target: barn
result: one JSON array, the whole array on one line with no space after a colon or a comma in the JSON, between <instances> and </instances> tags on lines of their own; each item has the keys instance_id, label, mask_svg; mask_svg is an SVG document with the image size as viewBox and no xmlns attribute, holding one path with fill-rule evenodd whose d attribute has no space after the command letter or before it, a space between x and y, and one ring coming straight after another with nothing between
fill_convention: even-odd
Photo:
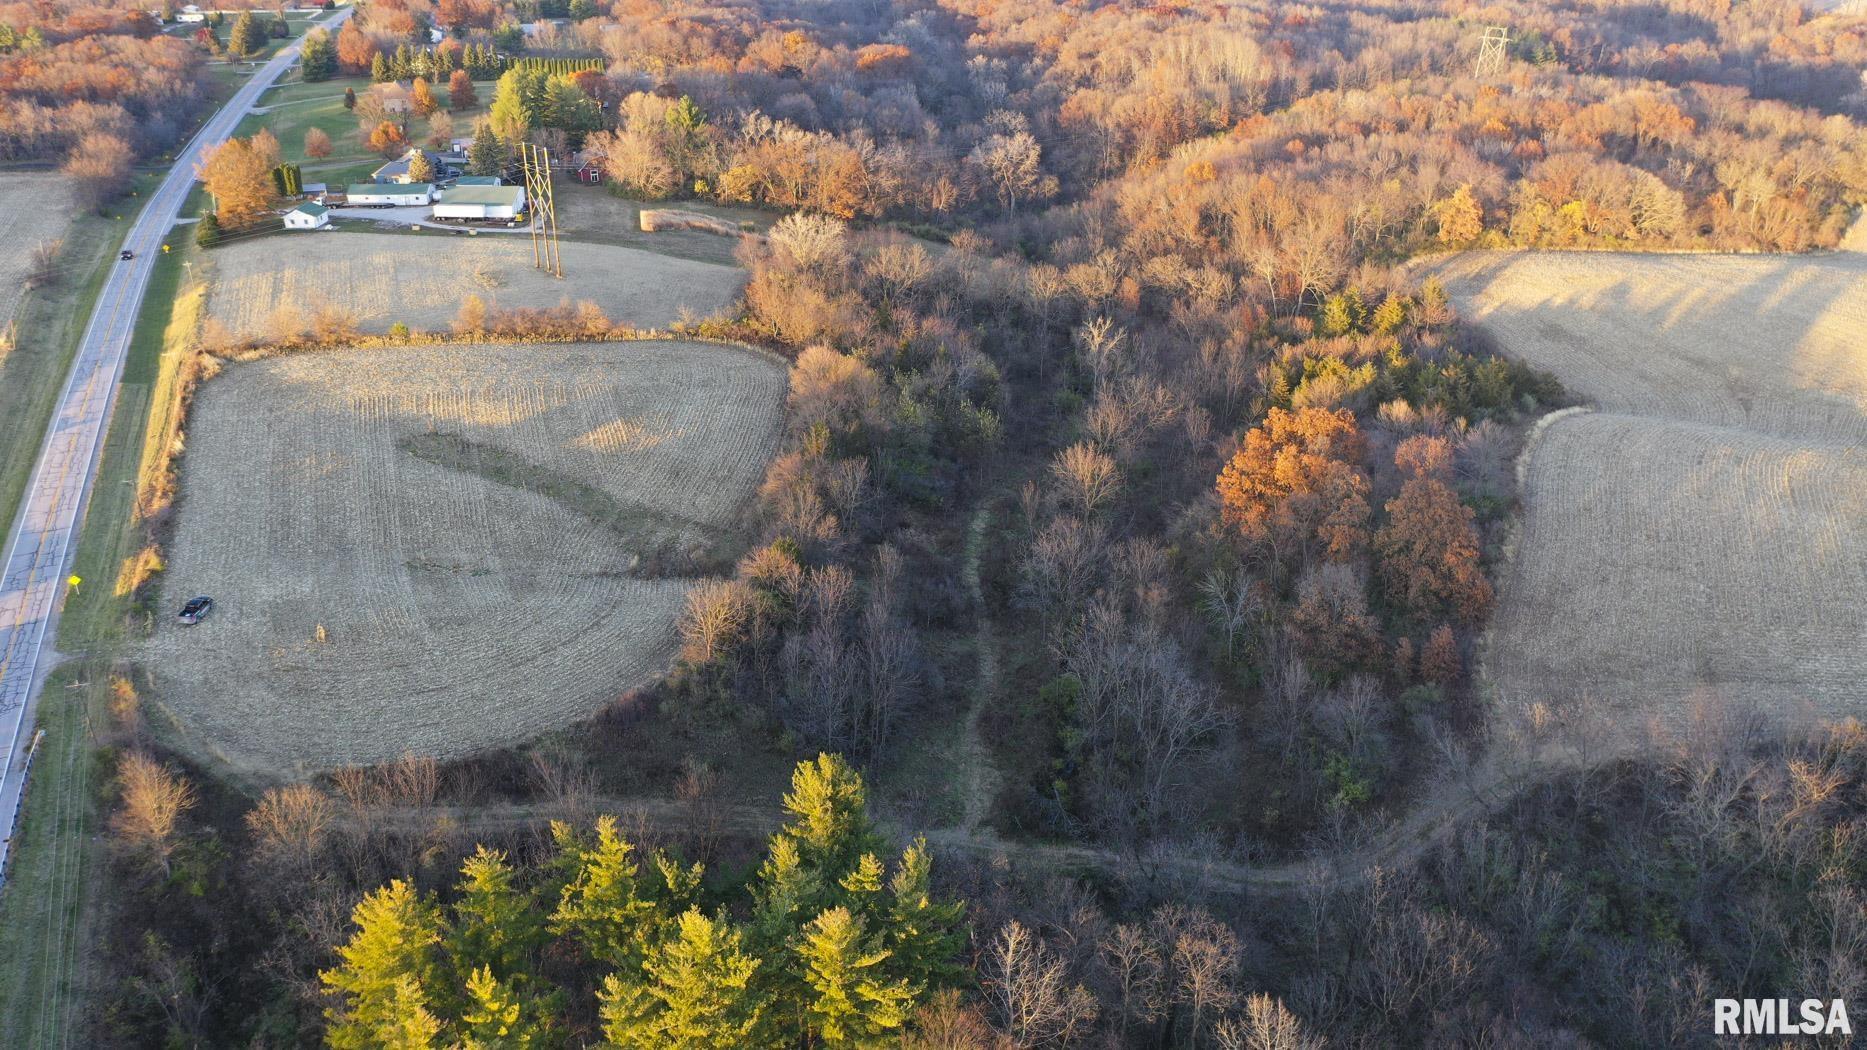
<instances>
[{"instance_id":1,"label":"barn","mask_svg":"<svg viewBox=\"0 0 1867 1050\"><path fill-rule=\"evenodd\" d=\"M506 186L457 185L443 193L435 205L433 214L436 219L459 220L502 221L515 219L524 210L526 198L524 187Z\"/></svg>"}]
</instances>

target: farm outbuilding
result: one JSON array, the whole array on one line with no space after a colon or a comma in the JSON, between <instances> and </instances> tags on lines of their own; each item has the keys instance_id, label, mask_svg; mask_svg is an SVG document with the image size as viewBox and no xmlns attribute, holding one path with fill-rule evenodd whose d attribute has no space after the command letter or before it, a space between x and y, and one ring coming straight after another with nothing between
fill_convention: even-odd
<instances>
[{"instance_id":1,"label":"farm outbuilding","mask_svg":"<svg viewBox=\"0 0 1867 1050\"><path fill-rule=\"evenodd\" d=\"M329 225L329 209L319 204L307 202L299 205L284 215L284 225L287 229L302 230L312 230L324 228Z\"/></svg>"},{"instance_id":2,"label":"farm outbuilding","mask_svg":"<svg viewBox=\"0 0 1867 1050\"><path fill-rule=\"evenodd\" d=\"M444 192L434 207L434 218L439 219L466 220L514 220L525 208L525 189L517 186L502 186L458 185Z\"/></svg>"},{"instance_id":3,"label":"farm outbuilding","mask_svg":"<svg viewBox=\"0 0 1867 1050\"><path fill-rule=\"evenodd\" d=\"M434 200L434 186L428 183L394 184L361 183L350 185L346 196L348 206L426 206Z\"/></svg>"}]
</instances>

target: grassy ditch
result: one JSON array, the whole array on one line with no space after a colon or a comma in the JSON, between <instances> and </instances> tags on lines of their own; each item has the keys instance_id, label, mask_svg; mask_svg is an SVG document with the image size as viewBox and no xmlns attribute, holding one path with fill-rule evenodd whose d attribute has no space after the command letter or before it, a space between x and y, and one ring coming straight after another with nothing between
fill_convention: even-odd
<instances>
[{"instance_id":1,"label":"grassy ditch","mask_svg":"<svg viewBox=\"0 0 1867 1050\"><path fill-rule=\"evenodd\" d=\"M136 325L72 571L89 583L68 599L59 629L60 650L101 650L122 639L136 618L141 591L161 562L155 533L173 500L173 458L180 448L186 401L209 363L198 351L195 338L205 306L205 285L185 277L196 250L186 243L178 252L159 257Z\"/></svg>"}]
</instances>

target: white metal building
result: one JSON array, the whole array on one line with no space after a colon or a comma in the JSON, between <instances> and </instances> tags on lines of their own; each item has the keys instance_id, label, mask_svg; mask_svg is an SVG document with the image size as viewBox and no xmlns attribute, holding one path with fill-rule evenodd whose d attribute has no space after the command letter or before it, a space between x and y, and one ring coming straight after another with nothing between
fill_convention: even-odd
<instances>
[{"instance_id":1,"label":"white metal building","mask_svg":"<svg viewBox=\"0 0 1867 1050\"><path fill-rule=\"evenodd\" d=\"M514 220L524 210L526 199L524 187L497 185L458 185L442 193L432 212L436 219L471 220Z\"/></svg>"},{"instance_id":2,"label":"white metal building","mask_svg":"<svg viewBox=\"0 0 1867 1050\"><path fill-rule=\"evenodd\" d=\"M398 184L388 183L362 183L350 185L346 194L348 206L424 206L432 203L435 187L427 183Z\"/></svg>"}]
</instances>

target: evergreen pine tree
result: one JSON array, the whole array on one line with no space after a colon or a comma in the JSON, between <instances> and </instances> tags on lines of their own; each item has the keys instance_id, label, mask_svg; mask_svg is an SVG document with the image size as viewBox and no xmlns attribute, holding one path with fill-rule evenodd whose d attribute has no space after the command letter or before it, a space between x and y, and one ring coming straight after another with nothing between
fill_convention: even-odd
<instances>
[{"instance_id":1,"label":"evergreen pine tree","mask_svg":"<svg viewBox=\"0 0 1867 1050\"><path fill-rule=\"evenodd\" d=\"M479 969L489 968L505 981L533 973L534 959L547 937L535 894L517 884L517 876L504 853L481 846L462 865L458 889L459 897L453 908L455 919L448 947L457 971L464 977Z\"/></svg>"},{"instance_id":2,"label":"evergreen pine tree","mask_svg":"<svg viewBox=\"0 0 1867 1050\"><path fill-rule=\"evenodd\" d=\"M394 982L391 998L391 1006L376 1032L363 1044L381 1050L431 1050L436 1046L443 1025L429 1010L426 995L416 979L404 974ZM338 1045L334 1037L329 1042L334 1047Z\"/></svg>"},{"instance_id":3,"label":"evergreen pine tree","mask_svg":"<svg viewBox=\"0 0 1867 1050\"><path fill-rule=\"evenodd\" d=\"M251 10L241 13L233 24L228 40L227 49L232 56L243 57L257 52L265 46L264 30Z\"/></svg>"},{"instance_id":4,"label":"evergreen pine tree","mask_svg":"<svg viewBox=\"0 0 1867 1050\"><path fill-rule=\"evenodd\" d=\"M413 65L411 49L405 41L397 46L390 64L390 68L393 80L400 81L410 79L413 74Z\"/></svg>"},{"instance_id":5,"label":"evergreen pine tree","mask_svg":"<svg viewBox=\"0 0 1867 1050\"><path fill-rule=\"evenodd\" d=\"M820 754L816 760L801 762L794 772L791 792L783 797L783 805L793 818L777 835L795 841L802 866L818 874L825 884L833 884L854 869L863 854L877 852L882 844L868 818L861 776L839 755Z\"/></svg>"},{"instance_id":6,"label":"evergreen pine tree","mask_svg":"<svg viewBox=\"0 0 1867 1050\"><path fill-rule=\"evenodd\" d=\"M328 32L323 30L314 30L307 33L301 46L300 59L301 78L306 82L321 82L329 79L336 72L336 58L335 47Z\"/></svg>"},{"instance_id":7,"label":"evergreen pine tree","mask_svg":"<svg viewBox=\"0 0 1867 1050\"><path fill-rule=\"evenodd\" d=\"M467 170L472 175L502 175L508 162L508 154L505 146L491 129L489 122L482 120L476 126L473 140L469 147Z\"/></svg>"},{"instance_id":8,"label":"evergreen pine tree","mask_svg":"<svg viewBox=\"0 0 1867 1050\"><path fill-rule=\"evenodd\" d=\"M343 964L320 974L323 984L343 997L340 1005L327 1010L327 1043L336 1050L362 1050L383 1045L409 1010L410 1002L432 986L436 967L435 948L442 936L442 921L437 907L400 879L362 898L352 913L356 931L347 944L337 950ZM428 1045L411 1041L402 1045Z\"/></svg>"},{"instance_id":9,"label":"evergreen pine tree","mask_svg":"<svg viewBox=\"0 0 1867 1050\"><path fill-rule=\"evenodd\" d=\"M869 943L862 920L841 907L826 911L810 924L798 951L813 998L807 1006L809 1028L825 1048L877 1046L904 1025L920 990L902 980L889 978L882 966L890 953Z\"/></svg>"},{"instance_id":10,"label":"evergreen pine tree","mask_svg":"<svg viewBox=\"0 0 1867 1050\"><path fill-rule=\"evenodd\" d=\"M357 103L357 98L353 87L346 87L343 103L346 110L354 110Z\"/></svg>"},{"instance_id":11,"label":"evergreen pine tree","mask_svg":"<svg viewBox=\"0 0 1867 1050\"><path fill-rule=\"evenodd\" d=\"M532 1047L547 1045L551 1025L548 1015L516 989L515 982L503 982L495 978L490 968L482 967L469 974L464 984L467 999L459 1027L462 1050L525 1050Z\"/></svg>"},{"instance_id":12,"label":"evergreen pine tree","mask_svg":"<svg viewBox=\"0 0 1867 1050\"><path fill-rule=\"evenodd\" d=\"M594 841L583 838L562 822L553 822L552 832L558 851L553 863L563 882L548 928L555 934L572 936L593 959L614 967L629 969L639 967L658 921L655 905L642 894L638 881L639 868L631 858L634 847L619 835L613 815L596 819Z\"/></svg>"},{"instance_id":13,"label":"evergreen pine tree","mask_svg":"<svg viewBox=\"0 0 1867 1050\"><path fill-rule=\"evenodd\" d=\"M884 942L891 952L889 972L913 985L940 986L956 983L965 972L955 961L964 943L959 929L964 910L964 904L935 902L931 890L931 856L924 839L918 839L905 850L889 886L888 912L884 922Z\"/></svg>"},{"instance_id":14,"label":"evergreen pine tree","mask_svg":"<svg viewBox=\"0 0 1867 1050\"><path fill-rule=\"evenodd\" d=\"M377 52L372 59L371 72L371 78L374 83L386 83L392 79L392 74L388 59L382 53Z\"/></svg>"},{"instance_id":15,"label":"evergreen pine tree","mask_svg":"<svg viewBox=\"0 0 1867 1050\"><path fill-rule=\"evenodd\" d=\"M752 980L760 962L742 950L742 935L723 919L709 919L695 907L679 916L674 934L653 949L642 966L640 979L627 973L608 976L599 994L605 1036L612 1045L630 1050L725 1050L769 1044L764 1028L766 1005Z\"/></svg>"}]
</instances>

